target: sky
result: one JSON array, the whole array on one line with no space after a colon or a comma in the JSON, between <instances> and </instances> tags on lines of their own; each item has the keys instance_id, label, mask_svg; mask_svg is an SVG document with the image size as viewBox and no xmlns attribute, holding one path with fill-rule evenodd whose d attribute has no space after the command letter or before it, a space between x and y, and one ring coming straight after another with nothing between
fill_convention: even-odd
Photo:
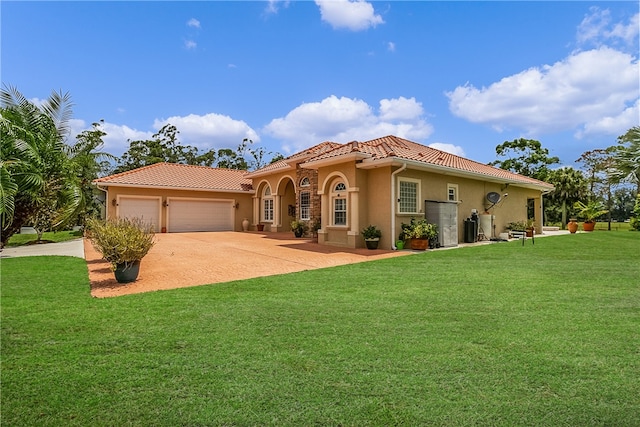
<instances>
[{"instance_id":1,"label":"sky","mask_svg":"<svg viewBox=\"0 0 640 427\"><path fill-rule=\"evenodd\" d=\"M582 1L486 2L436 1L285 1L111 2L95 1L42 2L0 1L1 31L1 84L14 87L36 104L55 91L69 92L74 102L71 138L102 119L106 151L119 157L128 149L129 141L148 139L168 122L178 127L180 143L204 150L237 147L245 137L270 152L288 155L326 140L343 143L394 135L485 163L496 159L496 145L519 138L536 139L565 165L577 166L574 162L584 151L616 145L616 138L640 123L639 2Z\"/></svg>"}]
</instances>

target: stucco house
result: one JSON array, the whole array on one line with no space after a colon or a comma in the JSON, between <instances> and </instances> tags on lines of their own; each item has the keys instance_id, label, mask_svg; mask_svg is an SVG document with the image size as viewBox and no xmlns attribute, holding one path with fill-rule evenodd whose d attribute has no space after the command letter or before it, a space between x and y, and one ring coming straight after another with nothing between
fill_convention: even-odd
<instances>
[{"instance_id":1,"label":"stucco house","mask_svg":"<svg viewBox=\"0 0 640 427\"><path fill-rule=\"evenodd\" d=\"M463 222L475 211L480 215L481 233L484 238L497 237L509 222L534 218L538 234L542 231L542 211L543 195L554 189L550 184L474 161L394 136L387 136L364 142L356 141L344 144L324 142L252 172L162 163L98 179L93 182L106 193L107 217L141 216L154 223L156 229L169 232L232 230L241 231L243 219L248 218L254 231L259 223L268 232L290 231L290 220L320 221L317 243L354 248L365 246L360 231L370 223L382 230L381 248L392 248L401 230L401 224L425 216L432 222L440 221L440 233L456 244L463 241ZM499 196L499 201L488 197L489 192Z\"/></svg>"}]
</instances>

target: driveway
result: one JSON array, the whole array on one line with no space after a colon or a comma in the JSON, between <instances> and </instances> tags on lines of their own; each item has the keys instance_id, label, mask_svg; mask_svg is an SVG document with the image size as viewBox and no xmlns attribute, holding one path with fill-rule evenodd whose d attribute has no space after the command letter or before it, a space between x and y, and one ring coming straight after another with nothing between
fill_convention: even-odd
<instances>
[{"instance_id":1,"label":"driveway","mask_svg":"<svg viewBox=\"0 0 640 427\"><path fill-rule=\"evenodd\" d=\"M118 284L115 280L109 264L101 259L101 255L96 252L89 241L84 241L85 257L88 265L92 297L106 297L232 281L368 261L411 254L410 251L351 249L320 245L307 239L295 239L291 233L222 232L203 233L182 233L156 234L156 244L142 261L138 280L130 284Z\"/></svg>"}]
</instances>

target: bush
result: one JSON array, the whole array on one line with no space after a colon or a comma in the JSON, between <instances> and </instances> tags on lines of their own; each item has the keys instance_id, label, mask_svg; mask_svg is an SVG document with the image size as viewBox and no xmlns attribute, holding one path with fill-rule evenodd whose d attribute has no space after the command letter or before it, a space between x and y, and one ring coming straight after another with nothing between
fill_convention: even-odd
<instances>
[{"instance_id":1,"label":"bush","mask_svg":"<svg viewBox=\"0 0 640 427\"><path fill-rule=\"evenodd\" d=\"M636 198L636 202L633 210L633 214L630 220L630 229L633 230L640 231L640 193L639 193Z\"/></svg>"},{"instance_id":2,"label":"bush","mask_svg":"<svg viewBox=\"0 0 640 427\"><path fill-rule=\"evenodd\" d=\"M121 218L105 221L90 219L87 223L88 232L87 236L96 250L101 253L104 259L111 263L114 270L118 264L125 264L141 260L149 251L153 247L155 234L152 225L145 223L139 218Z\"/></svg>"},{"instance_id":3,"label":"bush","mask_svg":"<svg viewBox=\"0 0 640 427\"><path fill-rule=\"evenodd\" d=\"M371 239L380 238L381 236L381 231L377 227L373 225L370 225L362 230L362 234L364 239Z\"/></svg>"}]
</instances>

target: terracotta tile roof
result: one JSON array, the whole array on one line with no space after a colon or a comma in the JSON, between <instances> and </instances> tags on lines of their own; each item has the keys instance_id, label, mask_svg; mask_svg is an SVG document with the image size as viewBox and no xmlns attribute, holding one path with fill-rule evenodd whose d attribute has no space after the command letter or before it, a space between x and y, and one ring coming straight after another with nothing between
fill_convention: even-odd
<instances>
[{"instance_id":1,"label":"terracotta tile roof","mask_svg":"<svg viewBox=\"0 0 640 427\"><path fill-rule=\"evenodd\" d=\"M292 163L299 163L313 157L317 156L341 146L342 144L326 141L296 153L288 157L265 166L258 170L249 173L249 178L253 175L262 175L267 172L276 172L282 170L290 169Z\"/></svg>"},{"instance_id":2,"label":"terracotta tile roof","mask_svg":"<svg viewBox=\"0 0 640 427\"><path fill-rule=\"evenodd\" d=\"M356 152L362 153L370 156L373 161L383 159L394 158L408 160L468 173L485 176L489 178L500 179L516 183L529 184L553 189L552 185L538 180L478 162L401 138L394 136L387 136L364 142L353 141L342 145L308 160L314 162L320 160L328 159Z\"/></svg>"},{"instance_id":3,"label":"terracotta tile roof","mask_svg":"<svg viewBox=\"0 0 640 427\"><path fill-rule=\"evenodd\" d=\"M193 190L245 192L252 190L252 181L245 177L248 171L167 163L157 163L152 165L97 179L92 182L106 186L128 186L170 188L181 188Z\"/></svg>"}]
</instances>

